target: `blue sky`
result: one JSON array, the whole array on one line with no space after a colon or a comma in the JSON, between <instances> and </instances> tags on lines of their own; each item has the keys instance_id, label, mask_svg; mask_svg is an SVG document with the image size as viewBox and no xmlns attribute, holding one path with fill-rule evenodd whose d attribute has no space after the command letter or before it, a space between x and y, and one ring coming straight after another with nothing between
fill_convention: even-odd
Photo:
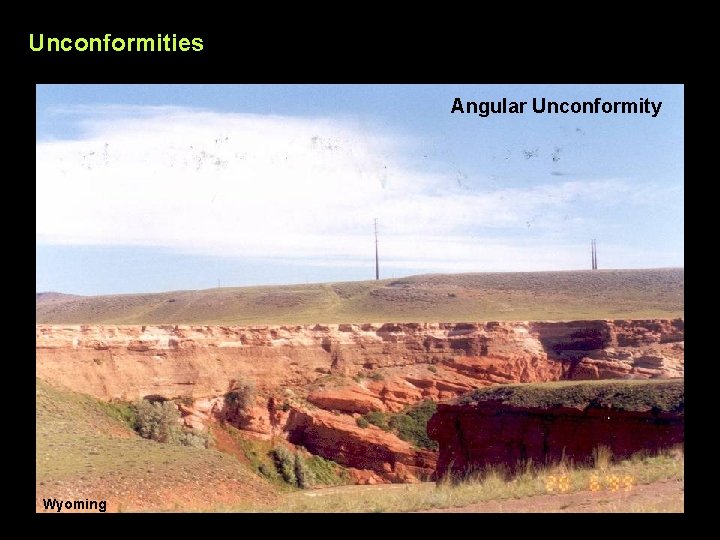
<instances>
[{"instance_id":1,"label":"blue sky","mask_svg":"<svg viewBox=\"0 0 720 540\"><path fill-rule=\"evenodd\" d=\"M435 272L567 270L590 268L589 241L597 237L599 268L633 268L683 266L683 148L684 92L679 85L41 85L37 86L36 163L36 290L84 294L126 293L231 286L372 279L374 275L373 217L379 218L381 278ZM449 114L455 98L477 101L550 99L556 101L636 101L644 97L663 104L659 114L534 114L528 104L525 114L472 115Z\"/></svg>"}]
</instances>

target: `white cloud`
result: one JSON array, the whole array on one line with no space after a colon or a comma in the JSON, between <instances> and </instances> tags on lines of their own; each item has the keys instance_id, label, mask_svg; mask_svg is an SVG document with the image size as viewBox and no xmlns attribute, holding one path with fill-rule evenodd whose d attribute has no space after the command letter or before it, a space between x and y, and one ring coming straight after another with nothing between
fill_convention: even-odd
<instances>
[{"instance_id":1,"label":"white cloud","mask_svg":"<svg viewBox=\"0 0 720 540\"><path fill-rule=\"evenodd\" d=\"M363 261L373 252L372 220L379 217L382 234L381 244L387 266L451 270L473 270L483 261L483 269L548 269L586 264L585 247L554 238L559 230L568 225L568 209L582 204L599 203L633 192L623 180L579 181L479 192L457 189L454 178L429 174L404 166L404 157L415 142L408 137L365 129L346 120L234 114L169 107L115 107L58 109L55 113L77 115L85 133L80 139L44 141L37 144L37 242L67 244L162 246L189 253L241 257L276 257L288 259L310 259L319 264L345 265ZM532 227L533 243L504 239L503 233L525 234ZM558 259L558 252L578 254Z\"/></svg>"}]
</instances>

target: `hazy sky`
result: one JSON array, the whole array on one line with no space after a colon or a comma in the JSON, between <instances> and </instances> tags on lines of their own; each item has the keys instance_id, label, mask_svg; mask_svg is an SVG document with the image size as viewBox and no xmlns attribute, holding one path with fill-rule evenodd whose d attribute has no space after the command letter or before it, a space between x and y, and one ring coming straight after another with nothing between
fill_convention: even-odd
<instances>
[{"instance_id":1,"label":"hazy sky","mask_svg":"<svg viewBox=\"0 0 720 540\"><path fill-rule=\"evenodd\" d=\"M96 294L267 284L374 279L373 217L379 219L381 278L431 272L514 271L589 269L591 238L597 238L599 268L683 267L683 146L684 96L682 86L634 85L528 85L496 86L432 85L41 85L37 87L36 185L36 291ZM552 100L663 101L660 114L535 114L530 107L534 97ZM464 101L521 100L530 102L524 114L479 115L450 113L455 97Z\"/></svg>"}]
</instances>

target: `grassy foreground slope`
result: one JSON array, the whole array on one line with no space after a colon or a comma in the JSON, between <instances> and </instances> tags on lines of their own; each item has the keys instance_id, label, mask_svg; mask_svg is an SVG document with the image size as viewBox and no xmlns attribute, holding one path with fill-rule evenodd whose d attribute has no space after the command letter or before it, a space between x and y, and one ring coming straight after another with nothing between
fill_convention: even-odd
<instances>
[{"instance_id":1,"label":"grassy foreground slope","mask_svg":"<svg viewBox=\"0 0 720 540\"><path fill-rule=\"evenodd\" d=\"M123 422L123 408L98 401L85 395L54 387L36 379L36 509L43 511L43 499L54 498L64 500L86 499L107 500L107 511L211 508L217 505L256 503L271 503L276 500L275 490L231 456L217 451L159 443L141 438Z\"/></svg>"},{"instance_id":2,"label":"grassy foreground slope","mask_svg":"<svg viewBox=\"0 0 720 540\"><path fill-rule=\"evenodd\" d=\"M684 316L684 269L615 270L511 273L433 274L375 281L211 289L192 291L86 297L43 293L36 295L36 323L175 324L302 324L377 321L412 321L539 320L676 318Z\"/></svg>"}]
</instances>

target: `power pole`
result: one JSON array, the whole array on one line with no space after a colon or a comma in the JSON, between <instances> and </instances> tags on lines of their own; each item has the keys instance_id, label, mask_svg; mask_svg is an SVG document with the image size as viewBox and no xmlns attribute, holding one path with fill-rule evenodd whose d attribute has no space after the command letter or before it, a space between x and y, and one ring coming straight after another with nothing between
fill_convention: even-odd
<instances>
[{"instance_id":1,"label":"power pole","mask_svg":"<svg viewBox=\"0 0 720 540\"><path fill-rule=\"evenodd\" d=\"M375 266L376 280L379 280L379 268L378 245L378 239L377 222L377 218L374 219L375 241Z\"/></svg>"},{"instance_id":2,"label":"power pole","mask_svg":"<svg viewBox=\"0 0 720 540\"><path fill-rule=\"evenodd\" d=\"M596 240L594 240L594 260L595 270L599 269L598 268L597 253L597 247Z\"/></svg>"}]
</instances>

